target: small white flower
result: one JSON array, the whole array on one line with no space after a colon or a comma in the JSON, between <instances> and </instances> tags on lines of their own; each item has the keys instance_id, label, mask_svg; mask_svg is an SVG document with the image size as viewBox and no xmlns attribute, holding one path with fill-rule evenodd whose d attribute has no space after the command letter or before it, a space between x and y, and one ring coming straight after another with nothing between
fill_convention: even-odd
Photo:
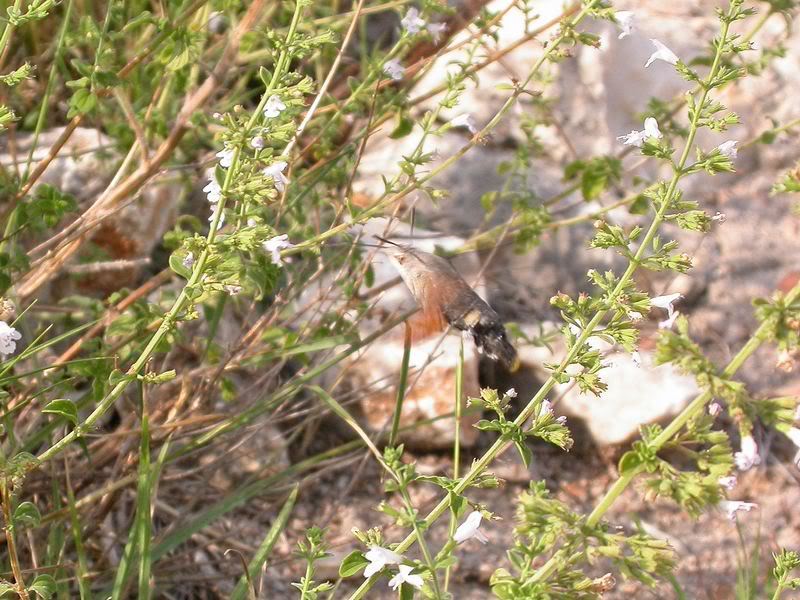
<instances>
[{"instance_id":1,"label":"small white flower","mask_svg":"<svg viewBox=\"0 0 800 600\"><path fill-rule=\"evenodd\" d=\"M671 329L680 313L674 308L674 303L678 301L683 295L679 293L672 294L660 296L651 299L651 305L662 309L666 310L668 314L668 318L658 323L659 329Z\"/></svg>"},{"instance_id":2,"label":"small white flower","mask_svg":"<svg viewBox=\"0 0 800 600\"><path fill-rule=\"evenodd\" d=\"M635 14L631 11L618 11L614 14L621 31L617 39L622 39L632 33L635 25Z\"/></svg>"},{"instance_id":3,"label":"small white flower","mask_svg":"<svg viewBox=\"0 0 800 600\"><path fill-rule=\"evenodd\" d=\"M760 464L761 460L758 451L757 445L753 437L748 435L741 439L741 451L734 453L734 461L740 471L745 471L756 465Z\"/></svg>"},{"instance_id":4,"label":"small white flower","mask_svg":"<svg viewBox=\"0 0 800 600\"><path fill-rule=\"evenodd\" d=\"M214 112L212 115L213 118L217 120L219 120L223 118L223 116L222 114L218 112Z\"/></svg>"},{"instance_id":5,"label":"small white flower","mask_svg":"<svg viewBox=\"0 0 800 600\"><path fill-rule=\"evenodd\" d=\"M228 168L231 166L235 150L233 149L224 148L224 149L217 153L216 156L220 159L219 163L222 168Z\"/></svg>"},{"instance_id":6,"label":"small white flower","mask_svg":"<svg viewBox=\"0 0 800 600\"><path fill-rule=\"evenodd\" d=\"M651 41L657 50L650 56L645 65L645 68L649 67L655 60L662 60L676 66L679 59L673 52L662 43L655 39L651 39Z\"/></svg>"},{"instance_id":7,"label":"small white flower","mask_svg":"<svg viewBox=\"0 0 800 600\"><path fill-rule=\"evenodd\" d=\"M263 175L272 178L276 189L280 192L284 192L285 186L289 180L283 173L288 164L284 161L276 161L262 170Z\"/></svg>"},{"instance_id":8,"label":"small white flower","mask_svg":"<svg viewBox=\"0 0 800 600\"><path fill-rule=\"evenodd\" d=\"M405 69L396 58L388 61L384 64L383 71L393 79L398 81L403 79Z\"/></svg>"},{"instance_id":9,"label":"small white flower","mask_svg":"<svg viewBox=\"0 0 800 600\"><path fill-rule=\"evenodd\" d=\"M224 291L231 296L235 296L239 294L242 290L242 286L238 285L231 284L223 286Z\"/></svg>"},{"instance_id":10,"label":"small white flower","mask_svg":"<svg viewBox=\"0 0 800 600\"><path fill-rule=\"evenodd\" d=\"M426 29L431 36L434 43L438 44L440 40L442 34L447 28L447 23L430 23L426 25Z\"/></svg>"},{"instance_id":11,"label":"small white flower","mask_svg":"<svg viewBox=\"0 0 800 600\"><path fill-rule=\"evenodd\" d=\"M552 403L546 399L542 401L542 402L538 416L540 418L547 416L553 415Z\"/></svg>"},{"instance_id":12,"label":"small white flower","mask_svg":"<svg viewBox=\"0 0 800 600\"><path fill-rule=\"evenodd\" d=\"M479 530L482 518L482 514L478 511L473 511L457 529L454 535L454 541L459 544L473 538L477 539L480 543L484 544L488 542L488 538Z\"/></svg>"},{"instance_id":13,"label":"small white flower","mask_svg":"<svg viewBox=\"0 0 800 600\"><path fill-rule=\"evenodd\" d=\"M224 225L225 221L225 214L223 210L220 214L219 220L217 226L217 231ZM208 219L208 223L212 223L214 219L214 215L216 211L217 205L212 205L210 217L209 215Z\"/></svg>"},{"instance_id":14,"label":"small white flower","mask_svg":"<svg viewBox=\"0 0 800 600\"><path fill-rule=\"evenodd\" d=\"M667 311L669 317L671 317L675 312L674 304L683 297L681 293L674 293L672 294L664 295L655 297L650 299L651 306L657 307Z\"/></svg>"},{"instance_id":15,"label":"small white flower","mask_svg":"<svg viewBox=\"0 0 800 600\"><path fill-rule=\"evenodd\" d=\"M421 18L419 10L415 7L410 7L401 21L403 28L410 34L417 34L426 24L425 20Z\"/></svg>"},{"instance_id":16,"label":"small white flower","mask_svg":"<svg viewBox=\"0 0 800 600\"><path fill-rule=\"evenodd\" d=\"M718 481L719 485L729 491L733 490L737 483L737 477L734 475L728 476L720 477Z\"/></svg>"},{"instance_id":17,"label":"small white flower","mask_svg":"<svg viewBox=\"0 0 800 600\"><path fill-rule=\"evenodd\" d=\"M364 569L364 577L368 578L382 570L388 564L398 564L402 562L403 558L402 556L385 548L378 546L370 546L370 550L363 555L371 563Z\"/></svg>"},{"instance_id":18,"label":"small white flower","mask_svg":"<svg viewBox=\"0 0 800 600\"><path fill-rule=\"evenodd\" d=\"M185 268L190 269L192 268L195 262L195 258L193 253L189 252L184 258L182 261L182 264Z\"/></svg>"},{"instance_id":19,"label":"small white flower","mask_svg":"<svg viewBox=\"0 0 800 600\"><path fill-rule=\"evenodd\" d=\"M660 139L664 136L660 131L656 119L652 117L647 117L644 122L644 129L640 131L632 130L629 134L617 137L618 140L622 141L624 145L632 145L640 148L646 140L650 138Z\"/></svg>"},{"instance_id":20,"label":"small white flower","mask_svg":"<svg viewBox=\"0 0 800 600\"><path fill-rule=\"evenodd\" d=\"M708 407L708 412L710 416L714 417L718 416L721 412L722 411L722 407L719 403L715 402L712 402Z\"/></svg>"},{"instance_id":21,"label":"small white flower","mask_svg":"<svg viewBox=\"0 0 800 600\"><path fill-rule=\"evenodd\" d=\"M258 149L263 149L265 146L265 141L263 137L259 135L255 135L250 141L251 148Z\"/></svg>"},{"instance_id":22,"label":"small white flower","mask_svg":"<svg viewBox=\"0 0 800 600\"><path fill-rule=\"evenodd\" d=\"M454 127L465 127L474 135L478 130L475 122L472 116L466 112L455 117L450 121L450 125Z\"/></svg>"},{"instance_id":23,"label":"small white flower","mask_svg":"<svg viewBox=\"0 0 800 600\"><path fill-rule=\"evenodd\" d=\"M736 159L738 154L738 150L736 146L739 142L736 140L730 140L721 144L716 148L720 153L721 155L726 157L732 160Z\"/></svg>"},{"instance_id":24,"label":"small white flower","mask_svg":"<svg viewBox=\"0 0 800 600\"><path fill-rule=\"evenodd\" d=\"M518 395L515 389L516 388L511 388L505 392L505 395L511 398L516 398Z\"/></svg>"},{"instance_id":25,"label":"small white flower","mask_svg":"<svg viewBox=\"0 0 800 600\"><path fill-rule=\"evenodd\" d=\"M286 109L286 106L279 96L275 95L271 95L264 106L263 113L266 118L274 118L279 116L282 111Z\"/></svg>"},{"instance_id":26,"label":"small white flower","mask_svg":"<svg viewBox=\"0 0 800 600\"><path fill-rule=\"evenodd\" d=\"M21 333L4 321L0 321L0 354L4 357L13 354L16 350L16 342L22 338Z\"/></svg>"},{"instance_id":27,"label":"small white flower","mask_svg":"<svg viewBox=\"0 0 800 600\"><path fill-rule=\"evenodd\" d=\"M641 367L642 361L640 353L638 351L634 351L631 355L632 360L633 364L637 367Z\"/></svg>"},{"instance_id":28,"label":"small white flower","mask_svg":"<svg viewBox=\"0 0 800 600\"><path fill-rule=\"evenodd\" d=\"M216 179L212 176L209 182L202 190L206 193L208 202L213 205L219 202L222 197L222 193L221 186L217 183Z\"/></svg>"},{"instance_id":29,"label":"small white flower","mask_svg":"<svg viewBox=\"0 0 800 600\"><path fill-rule=\"evenodd\" d=\"M674 313L666 319L658 323L658 329L664 329L670 330L672 329L677 318L681 313L678 311L674 311Z\"/></svg>"},{"instance_id":30,"label":"small white flower","mask_svg":"<svg viewBox=\"0 0 800 600\"><path fill-rule=\"evenodd\" d=\"M555 421L558 423L562 425L566 425L567 419L567 417L565 416L560 416L555 419Z\"/></svg>"},{"instance_id":31,"label":"small white flower","mask_svg":"<svg viewBox=\"0 0 800 600\"><path fill-rule=\"evenodd\" d=\"M663 136L659 129L657 121L654 117L647 117L644 122L644 130L648 137L653 137L659 139L661 139Z\"/></svg>"},{"instance_id":32,"label":"small white flower","mask_svg":"<svg viewBox=\"0 0 800 600\"><path fill-rule=\"evenodd\" d=\"M424 582L422 577L417 574L410 574L414 567L401 564L399 566L399 572L389 580L389 586L395 591L401 584L406 583L416 588L421 588Z\"/></svg>"},{"instance_id":33,"label":"small white flower","mask_svg":"<svg viewBox=\"0 0 800 600\"><path fill-rule=\"evenodd\" d=\"M757 508L757 504L738 501L729 501L720 501L719 506L726 514L729 520L734 521L736 520L736 513L740 511L749 512L752 508Z\"/></svg>"},{"instance_id":34,"label":"small white flower","mask_svg":"<svg viewBox=\"0 0 800 600\"><path fill-rule=\"evenodd\" d=\"M717 222L721 224L725 222L727 219L726 214L721 212L717 211L713 217L711 217L711 220Z\"/></svg>"},{"instance_id":35,"label":"small white flower","mask_svg":"<svg viewBox=\"0 0 800 600\"><path fill-rule=\"evenodd\" d=\"M281 250L293 247L293 245L288 240L288 234L283 234L269 239L263 242L262 246L266 252L271 254L271 259L274 265L278 266L282 265Z\"/></svg>"}]
</instances>

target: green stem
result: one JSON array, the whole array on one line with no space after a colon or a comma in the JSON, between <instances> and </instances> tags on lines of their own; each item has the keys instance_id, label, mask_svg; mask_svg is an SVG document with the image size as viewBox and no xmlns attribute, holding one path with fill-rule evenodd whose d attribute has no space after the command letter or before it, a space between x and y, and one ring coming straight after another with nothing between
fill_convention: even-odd
<instances>
[{"instance_id":1,"label":"green stem","mask_svg":"<svg viewBox=\"0 0 800 600\"><path fill-rule=\"evenodd\" d=\"M407 385L411 345L411 330L410 325L406 322L404 337L404 349L401 366L400 376L398 384L397 394L388 445L391 447L395 446L400 425L400 421Z\"/></svg>"},{"instance_id":2,"label":"green stem","mask_svg":"<svg viewBox=\"0 0 800 600\"><path fill-rule=\"evenodd\" d=\"M431 581L433 586L434 597L441 600L442 596L436 571L435 563L425 540L423 531L420 527L420 522L418 521L416 512L406 487L400 491L408 514L408 516L411 520L414 533L420 547L425 562L430 572L432 577Z\"/></svg>"},{"instance_id":3,"label":"green stem","mask_svg":"<svg viewBox=\"0 0 800 600\"><path fill-rule=\"evenodd\" d=\"M480 133L473 136L473 140L435 169L426 177L419 179L416 185L421 185L457 161L481 138L494 128L508 110L512 107L516 100L554 50L565 40L567 27L550 45L548 49L533 66L527 78L514 92ZM498 439L482 457L475 463L454 488L453 495L461 495L468 488L477 476L485 470L492 461L511 444L503 439ZM517 426L522 427L536 407L556 383L555 376L551 376L525 408L515 420ZM587 327L583 332L556 372L558 376L570 364L605 312L597 314L593 326ZM449 496L442 499L426 517L424 522L426 529L441 516L449 506ZM362 598L378 579L378 573L365 580L362 584L349 598L355 600ZM394 552L403 553L414 543L416 535L412 533L399 543ZM571 22L572 27L578 24L588 13L598 0L591 0ZM417 186L411 185L399 193L405 195ZM314 239L325 238L326 232ZM639 252L644 251L644 244ZM344 224L346 228L351 224Z\"/></svg>"},{"instance_id":4,"label":"green stem","mask_svg":"<svg viewBox=\"0 0 800 600\"><path fill-rule=\"evenodd\" d=\"M226 200L225 196L231 185L238 168L238 163L242 148L236 147L229 169L228 167L222 189L222 197L214 213L209 232L206 238L206 246L199 256L189 279L171 308L165 316L159 327L135 362L128 370L125 375L98 404L96 409L83 422L38 456L39 462L44 462L54 457L71 443L90 430L101 417L109 410L131 382L137 378L145 364L151 357L162 340L170 333L177 323L179 315L188 304L190 292L200 284L210 252L209 248L213 245ZM258 105L246 126L247 131L253 128L271 93L275 88L289 65L290 59L288 48L298 25L303 3L297 2L284 49L280 55L272 77Z\"/></svg>"},{"instance_id":5,"label":"green stem","mask_svg":"<svg viewBox=\"0 0 800 600\"><path fill-rule=\"evenodd\" d=\"M462 413L464 346L462 338L459 351L459 359L457 365L455 385L456 389L455 400L454 435L453 460L453 479L458 480L460 472L460 438ZM455 512L451 511L448 533L448 539L452 540L457 528L457 517ZM451 565L447 565L445 572L444 589L448 591L451 572Z\"/></svg>"}]
</instances>

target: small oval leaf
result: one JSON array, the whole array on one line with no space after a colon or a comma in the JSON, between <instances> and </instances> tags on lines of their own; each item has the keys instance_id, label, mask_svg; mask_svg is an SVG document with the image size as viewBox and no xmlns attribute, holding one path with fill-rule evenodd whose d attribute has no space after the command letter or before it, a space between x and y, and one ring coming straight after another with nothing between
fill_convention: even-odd
<instances>
[{"instance_id":1,"label":"small oval leaf","mask_svg":"<svg viewBox=\"0 0 800 600\"><path fill-rule=\"evenodd\" d=\"M43 413L55 414L64 417L74 425L77 425L78 420L77 409L74 403L67 399L57 399L50 402L46 407L42 409Z\"/></svg>"}]
</instances>

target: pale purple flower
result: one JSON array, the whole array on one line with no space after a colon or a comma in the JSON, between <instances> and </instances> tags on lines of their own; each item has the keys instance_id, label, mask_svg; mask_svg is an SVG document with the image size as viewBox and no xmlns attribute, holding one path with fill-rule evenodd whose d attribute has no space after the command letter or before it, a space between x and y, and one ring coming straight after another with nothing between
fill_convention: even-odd
<instances>
[{"instance_id":1,"label":"pale purple flower","mask_svg":"<svg viewBox=\"0 0 800 600\"><path fill-rule=\"evenodd\" d=\"M708 412L710 416L714 417L718 416L721 412L722 411L722 407L719 403L715 402L712 402L708 407Z\"/></svg>"},{"instance_id":2,"label":"pale purple flower","mask_svg":"<svg viewBox=\"0 0 800 600\"><path fill-rule=\"evenodd\" d=\"M645 65L645 68L649 67L655 60L661 60L669 63L673 65L676 65L679 59L673 52L662 43L655 39L651 39L651 41L657 50L650 56Z\"/></svg>"},{"instance_id":3,"label":"pale purple flower","mask_svg":"<svg viewBox=\"0 0 800 600\"><path fill-rule=\"evenodd\" d=\"M288 164L284 161L276 161L262 170L263 175L272 178L276 189L280 192L284 192L285 186L289 180L283 173Z\"/></svg>"},{"instance_id":4,"label":"pale purple flower","mask_svg":"<svg viewBox=\"0 0 800 600\"><path fill-rule=\"evenodd\" d=\"M364 569L364 577L368 578L382 570L388 564L398 564L402 562L403 558L402 556L385 548L378 546L370 546L370 549L363 556L371 563Z\"/></svg>"},{"instance_id":5,"label":"pale purple flower","mask_svg":"<svg viewBox=\"0 0 800 600\"><path fill-rule=\"evenodd\" d=\"M415 7L410 7L401 21L403 28L410 34L417 34L426 24L425 20L421 18L419 10Z\"/></svg>"},{"instance_id":6,"label":"pale purple flower","mask_svg":"<svg viewBox=\"0 0 800 600\"><path fill-rule=\"evenodd\" d=\"M546 399L542 401L538 417L542 418L546 416L550 416L553 414L552 403Z\"/></svg>"},{"instance_id":7,"label":"pale purple flower","mask_svg":"<svg viewBox=\"0 0 800 600\"><path fill-rule=\"evenodd\" d=\"M640 353L638 351L634 351L633 353L632 351L631 357L633 364L637 367L641 367L642 361Z\"/></svg>"},{"instance_id":8,"label":"pale purple flower","mask_svg":"<svg viewBox=\"0 0 800 600\"><path fill-rule=\"evenodd\" d=\"M220 158L219 163L222 168L228 168L231 166L233 158L235 151L234 149L225 148L215 155Z\"/></svg>"},{"instance_id":9,"label":"pale purple flower","mask_svg":"<svg viewBox=\"0 0 800 600\"><path fill-rule=\"evenodd\" d=\"M454 541L459 544L473 538L477 539L480 543L484 544L488 542L488 538L479 530L482 518L481 512L477 511L473 511L457 529L454 535Z\"/></svg>"},{"instance_id":10,"label":"pale purple flower","mask_svg":"<svg viewBox=\"0 0 800 600\"><path fill-rule=\"evenodd\" d=\"M733 490L737 483L737 477L734 475L728 476L720 477L718 481L719 485L729 491Z\"/></svg>"},{"instance_id":11,"label":"pale purple flower","mask_svg":"<svg viewBox=\"0 0 800 600\"><path fill-rule=\"evenodd\" d=\"M711 220L717 222L721 224L725 222L727 219L726 214L721 212L717 211L714 216L711 217Z\"/></svg>"},{"instance_id":12,"label":"pale purple flower","mask_svg":"<svg viewBox=\"0 0 800 600\"><path fill-rule=\"evenodd\" d=\"M426 25L426 29L431 36L434 43L438 44L440 40L442 34L447 28L447 23L430 23Z\"/></svg>"},{"instance_id":13,"label":"pale purple flower","mask_svg":"<svg viewBox=\"0 0 800 600\"><path fill-rule=\"evenodd\" d=\"M0 321L0 354L4 358L9 355L13 354L16 350L16 342L22 338L21 333L4 321Z\"/></svg>"},{"instance_id":14,"label":"pale purple flower","mask_svg":"<svg viewBox=\"0 0 800 600\"><path fill-rule=\"evenodd\" d=\"M275 95L271 95L264 106L263 113L266 118L274 118L279 116L282 111L286 109L286 106L279 96Z\"/></svg>"},{"instance_id":15,"label":"pale purple flower","mask_svg":"<svg viewBox=\"0 0 800 600\"><path fill-rule=\"evenodd\" d=\"M505 392L505 395L509 397L510 398L516 398L518 395L515 389L516 388L511 388Z\"/></svg>"},{"instance_id":16,"label":"pale purple flower","mask_svg":"<svg viewBox=\"0 0 800 600\"><path fill-rule=\"evenodd\" d=\"M223 117L223 115L222 114L218 112L214 112L212 115L213 118L217 120L221 120Z\"/></svg>"},{"instance_id":17,"label":"pale purple flower","mask_svg":"<svg viewBox=\"0 0 800 600\"><path fill-rule=\"evenodd\" d=\"M393 79L398 81L402 79L404 75L405 69L396 58L388 61L384 64L383 71Z\"/></svg>"},{"instance_id":18,"label":"pale purple flower","mask_svg":"<svg viewBox=\"0 0 800 600\"><path fill-rule=\"evenodd\" d=\"M399 572L389 580L389 586L395 591L401 584L406 583L416 588L421 588L424 582L422 577L417 574L410 574L414 567L401 564L399 566Z\"/></svg>"},{"instance_id":19,"label":"pale purple flower","mask_svg":"<svg viewBox=\"0 0 800 600\"><path fill-rule=\"evenodd\" d=\"M637 147L641 147L647 139L651 138L660 139L664 135L660 132L658 124L655 118L651 117L647 117L644 122L644 129L640 131L632 130L629 134L617 137L618 140L622 141L624 145L632 145Z\"/></svg>"},{"instance_id":20,"label":"pale purple flower","mask_svg":"<svg viewBox=\"0 0 800 600\"><path fill-rule=\"evenodd\" d=\"M472 116L466 112L455 117L450 121L450 125L454 127L465 127L474 135L478 130L475 122Z\"/></svg>"},{"instance_id":21,"label":"pale purple flower","mask_svg":"<svg viewBox=\"0 0 800 600\"><path fill-rule=\"evenodd\" d=\"M757 508L757 504L747 502L726 500L719 502L719 506L726 514L729 520L734 521L736 520L736 513L740 511L748 512L752 509Z\"/></svg>"},{"instance_id":22,"label":"pale purple flower","mask_svg":"<svg viewBox=\"0 0 800 600\"><path fill-rule=\"evenodd\" d=\"M250 140L250 144L252 148L257 149L263 149L265 146L265 142L264 138L260 135L256 135Z\"/></svg>"},{"instance_id":23,"label":"pale purple flower","mask_svg":"<svg viewBox=\"0 0 800 600\"><path fill-rule=\"evenodd\" d=\"M565 426L567 421L567 417L562 415L558 417L554 420L558 423Z\"/></svg>"},{"instance_id":24,"label":"pale purple flower","mask_svg":"<svg viewBox=\"0 0 800 600\"><path fill-rule=\"evenodd\" d=\"M282 266L281 250L293 247L293 245L288 240L288 234L283 234L269 239L263 242L262 246L266 252L270 254L271 256L272 263L277 266Z\"/></svg>"},{"instance_id":25,"label":"pale purple flower","mask_svg":"<svg viewBox=\"0 0 800 600\"><path fill-rule=\"evenodd\" d=\"M635 25L635 14L631 11L616 11L615 16L616 20L621 32L618 37L618 39L622 39L632 33Z\"/></svg>"},{"instance_id":26,"label":"pale purple flower","mask_svg":"<svg viewBox=\"0 0 800 600\"><path fill-rule=\"evenodd\" d=\"M210 32L215 34L219 34L224 32L227 25L227 21L224 15L225 14L215 11L210 13L208 19L207 23L207 27Z\"/></svg>"},{"instance_id":27,"label":"pale purple flower","mask_svg":"<svg viewBox=\"0 0 800 600\"><path fill-rule=\"evenodd\" d=\"M738 154L738 150L736 147L739 141L735 140L729 140L721 144L716 148L722 156L726 157L732 160L736 159Z\"/></svg>"},{"instance_id":28,"label":"pale purple flower","mask_svg":"<svg viewBox=\"0 0 800 600\"><path fill-rule=\"evenodd\" d=\"M195 258L193 252L189 252L182 260L182 264L185 268L190 269L192 268L195 263Z\"/></svg>"},{"instance_id":29,"label":"pale purple flower","mask_svg":"<svg viewBox=\"0 0 800 600\"><path fill-rule=\"evenodd\" d=\"M760 464L761 460L758 452L758 448L754 438L750 435L742 437L741 444L741 451L734 453L734 460L739 470L745 471L756 465Z\"/></svg>"}]
</instances>

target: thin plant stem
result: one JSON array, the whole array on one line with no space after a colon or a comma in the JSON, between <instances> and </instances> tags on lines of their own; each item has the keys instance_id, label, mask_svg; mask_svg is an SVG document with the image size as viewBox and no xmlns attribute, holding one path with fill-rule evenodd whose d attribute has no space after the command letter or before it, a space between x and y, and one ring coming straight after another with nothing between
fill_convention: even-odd
<instances>
[{"instance_id":1,"label":"thin plant stem","mask_svg":"<svg viewBox=\"0 0 800 600\"><path fill-rule=\"evenodd\" d=\"M407 385L410 355L412 340L411 326L406 322L404 328L404 348L399 379L395 406L389 439L389 446L395 446L397 439L397 435L399 430L402 411Z\"/></svg>"},{"instance_id":2,"label":"thin plant stem","mask_svg":"<svg viewBox=\"0 0 800 600\"><path fill-rule=\"evenodd\" d=\"M453 479L458 480L460 473L460 460L461 454L460 441L463 395L464 342L462 337L459 349L459 356L456 373L455 384L456 391L455 398L454 433L453 454ZM451 510L448 534L448 539L452 539L455 533L458 521L455 512ZM449 584L451 572L451 565L447 565L445 572L444 587L446 593L449 588Z\"/></svg>"},{"instance_id":3,"label":"thin plant stem","mask_svg":"<svg viewBox=\"0 0 800 600\"><path fill-rule=\"evenodd\" d=\"M189 291L199 285L210 253L209 248L214 242L225 203L225 196L231 186L238 164L241 148L237 147L232 158L232 163L226 174L222 189L222 197L215 210L206 240L206 248L200 253L187 284L183 287L173 305L163 319L161 324L137 359L125 374L98 404L96 409L79 425L38 456L39 462L47 461L59 453L68 445L92 429L94 425L111 407L122 394L132 380L136 378L164 338L177 324L179 315L184 309L189 299ZM286 48L281 52L272 77L258 105L247 125L247 131L253 128L271 93L276 87L282 75L289 65L290 60L288 48L296 30L301 13L302 3L297 3L287 38Z\"/></svg>"}]
</instances>

